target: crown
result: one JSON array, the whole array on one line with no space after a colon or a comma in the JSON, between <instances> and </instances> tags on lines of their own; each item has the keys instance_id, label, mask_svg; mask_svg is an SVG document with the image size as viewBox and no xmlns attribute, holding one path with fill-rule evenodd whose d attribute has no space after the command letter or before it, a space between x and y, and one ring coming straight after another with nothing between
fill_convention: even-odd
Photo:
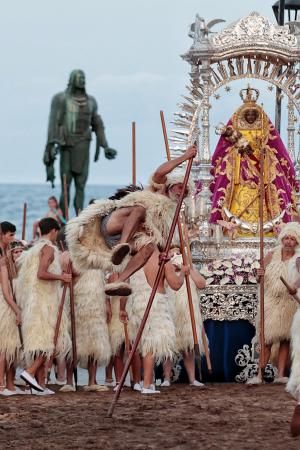
<instances>
[{"instance_id":1,"label":"crown","mask_svg":"<svg viewBox=\"0 0 300 450\"><path fill-rule=\"evenodd\" d=\"M254 88L251 88L249 84L246 89L242 89L240 92L240 96L244 103L256 103L257 100L259 96L259 90Z\"/></svg>"}]
</instances>

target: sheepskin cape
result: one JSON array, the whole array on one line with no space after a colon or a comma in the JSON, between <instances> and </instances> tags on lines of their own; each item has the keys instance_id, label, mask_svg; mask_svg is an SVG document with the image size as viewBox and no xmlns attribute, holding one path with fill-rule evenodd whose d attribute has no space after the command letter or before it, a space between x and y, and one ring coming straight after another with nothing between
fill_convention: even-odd
<instances>
[{"instance_id":1,"label":"sheepskin cape","mask_svg":"<svg viewBox=\"0 0 300 450\"><path fill-rule=\"evenodd\" d=\"M155 297L143 332L141 338L139 346L139 351L143 357L148 354L152 354L157 362L165 361L168 358L172 359L176 351L176 341L175 328L170 305L170 297L166 294L157 293ZM145 311L152 290L148 283L143 268L130 277L130 283L133 289L129 306L128 311L129 320L128 327L129 336L131 340L135 339L136 335Z\"/></svg>"},{"instance_id":2,"label":"sheepskin cape","mask_svg":"<svg viewBox=\"0 0 300 450\"><path fill-rule=\"evenodd\" d=\"M168 197L146 190L131 193L120 200L100 200L89 206L81 212L79 216L69 221L66 228L68 246L73 264L75 269L81 271L94 268L99 268L104 271L118 271L122 270L122 266L113 266L111 262L111 250L107 246L101 233L101 222L102 218L117 208L139 206L145 207L146 215L144 226L145 232L137 232L134 237L134 245L137 250L149 243L152 243L163 246L167 239L176 207L176 203L172 202Z\"/></svg>"},{"instance_id":3,"label":"sheepskin cape","mask_svg":"<svg viewBox=\"0 0 300 450\"><path fill-rule=\"evenodd\" d=\"M11 363L20 358L21 345L19 336L18 329L16 322L16 316L12 309L8 304L5 299L0 285L0 353L5 354L5 359L8 365L11 365Z\"/></svg>"},{"instance_id":4,"label":"sheepskin cape","mask_svg":"<svg viewBox=\"0 0 300 450\"><path fill-rule=\"evenodd\" d=\"M75 317L77 352L78 362L81 367L86 368L87 366L89 357L92 357L98 366L105 365L109 362L111 355L111 349L106 318L106 310L104 288L104 274L99 270L88 270L80 275L74 287Z\"/></svg>"},{"instance_id":5,"label":"sheepskin cape","mask_svg":"<svg viewBox=\"0 0 300 450\"><path fill-rule=\"evenodd\" d=\"M184 283L178 291L174 291L168 288L168 294L170 298L170 305L171 307L175 325L176 337L176 349L178 353L190 351L194 351L194 344L191 321L185 280ZM195 283L190 276L190 282L196 327L198 341L201 353L204 354L204 347L202 337L202 322L200 310L199 297Z\"/></svg>"},{"instance_id":6,"label":"sheepskin cape","mask_svg":"<svg viewBox=\"0 0 300 450\"><path fill-rule=\"evenodd\" d=\"M298 308L294 316L291 329L292 358L292 363L290 376L287 385L286 389L296 400L300 400L300 309Z\"/></svg>"},{"instance_id":7,"label":"sheepskin cape","mask_svg":"<svg viewBox=\"0 0 300 450\"><path fill-rule=\"evenodd\" d=\"M40 259L40 252L45 245L54 248L54 260L49 267L48 271L54 274L60 274L61 270L59 258L59 253L56 247L49 241L41 239L30 249L22 254L19 259L20 267L16 284L16 297L22 311L22 331L24 343L24 355L27 364L31 364L37 354L42 354L49 359L53 353L54 349L54 335L61 295L60 281L51 281L38 279L37 275ZM56 355L61 356L65 356L69 351L71 347L70 337L68 331L68 322L65 313L63 313L56 350Z\"/></svg>"},{"instance_id":8,"label":"sheepskin cape","mask_svg":"<svg viewBox=\"0 0 300 450\"><path fill-rule=\"evenodd\" d=\"M293 257L286 261L282 261L281 252L283 246L279 246L274 249L271 261L268 265L265 272L265 340L266 344L270 344L290 339L290 331L293 318L297 308L297 303L288 292L286 288L280 280L281 275L292 285L299 276L296 266L296 260L300 255L297 251Z\"/></svg>"}]
</instances>

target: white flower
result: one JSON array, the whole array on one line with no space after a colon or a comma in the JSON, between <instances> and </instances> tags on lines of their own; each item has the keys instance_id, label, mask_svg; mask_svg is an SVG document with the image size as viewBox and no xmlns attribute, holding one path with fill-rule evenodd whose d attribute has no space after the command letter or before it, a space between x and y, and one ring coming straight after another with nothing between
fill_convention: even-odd
<instances>
[{"instance_id":1,"label":"white flower","mask_svg":"<svg viewBox=\"0 0 300 450\"><path fill-rule=\"evenodd\" d=\"M207 279L206 280L206 285L212 284L214 282L214 278L212 277Z\"/></svg>"},{"instance_id":2,"label":"white flower","mask_svg":"<svg viewBox=\"0 0 300 450\"><path fill-rule=\"evenodd\" d=\"M228 283L229 281L230 283L230 279L228 276L223 278L220 280L220 285L224 285Z\"/></svg>"},{"instance_id":3,"label":"white flower","mask_svg":"<svg viewBox=\"0 0 300 450\"><path fill-rule=\"evenodd\" d=\"M213 273L213 272L209 270L207 266L205 266L201 268L200 273L206 277L208 277L212 275Z\"/></svg>"},{"instance_id":4,"label":"white flower","mask_svg":"<svg viewBox=\"0 0 300 450\"><path fill-rule=\"evenodd\" d=\"M248 273L252 271L253 270L249 267L246 267L242 270L245 270L243 271Z\"/></svg>"},{"instance_id":5,"label":"white flower","mask_svg":"<svg viewBox=\"0 0 300 450\"><path fill-rule=\"evenodd\" d=\"M242 260L240 259L236 259L232 261L233 265L240 266L242 265Z\"/></svg>"},{"instance_id":6,"label":"white flower","mask_svg":"<svg viewBox=\"0 0 300 450\"><path fill-rule=\"evenodd\" d=\"M245 265L250 264L253 262L252 258L250 258L249 256L244 259L244 264L247 264Z\"/></svg>"},{"instance_id":7,"label":"white flower","mask_svg":"<svg viewBox=\"0 0 300 450\"><path fill-rule=\"evenodd\" d=\"M222 270L216 270L215 269L214 274L219 275L223 275L224 273L224 271Z\"/></svg>"},{"instance_id":8,"label":"white flower","mask_svg":"<svg viewBox=\"0 0 300 450\"><path fill-rule=\"evenodd\" d=\"M234 275L234 272L232 268L228 268L225 272L225 274L233 276L231 275Z\"/></svg>"},{"instance_id":9,"label":"white flower","mask_svg":"<svg viewBox=\"0 0 300 450\"><path fill-rule=\"evenodd\" d=\"M241 267L237 267L236 270L236 272L242 272L246 271L245 268Z\"/></svg>"},{"instance_id":10,"label":"white flower","mask_svg":"<svg viewBox=\"0 0 300 450\"><path fill-rule=\"evenodd\" d=\"M238 275L234 277L234 280L237 285L242 285L243 281L243 276L239 275Z\"/></svg>"},{"instance_id":11,"label":"white flower","mask_svg":"<svg viewBox=\"0 0 300 450\"><path fill-rule=\"evenodd\" d=\"M213 262L213 268L216 269L220 268L222 266L223 262L221 260L217 260Z\"/></svg>"},{"instance_id":12,"label":"white flower","mask_svg":"<svg viewBox=\"0 0 300 450\"><path fill-rule=\"evenodd\" d=\"M254 261L251 265L251 269L256 269L260 268L260 264L259 261Z\"/></svg>"},{"instance_id":13,"label":"white flower","mask_svg":"<svg viewBox=\"0 0 300 450\"><path fill-rule=\"evenodd\" d=\"M232 267L232 262L227 260L226 260L224 261L223 262L223 266L230 268Z\"/></svg>"},{"instance_id":14,"label":"white flower","mask_svg":"<svg viewBox=\"0 0 300 450\"><path fill-rule=\"evenodd\" d=\"M256 277L252 276L254 275L250 275L248 276L248 280L251 284L252 283L256 284L257 282Z\"/></svg>"}]
</instances>

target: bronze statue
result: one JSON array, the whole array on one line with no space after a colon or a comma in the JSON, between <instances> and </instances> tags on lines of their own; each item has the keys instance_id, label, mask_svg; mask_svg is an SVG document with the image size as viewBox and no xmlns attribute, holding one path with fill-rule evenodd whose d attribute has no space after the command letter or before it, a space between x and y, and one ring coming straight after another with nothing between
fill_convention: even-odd
<instances>
[{"instance_id":1,"label":"bronze statue","mask_svg":"<svg viewBox=\"0 0 300 450\"><path fill-rule=\"evenodd\" d=\"M103 122L97 111L97 104L94 98L86 93L85 84L85 73L81 70L73 70L70 75L69 82L66 90L55 95L52 100L49 121L47 146L46 144L43 161L46 166L47 176L47 181L51 182L53 188L55 179L54 166L54 162L59 151L60 154L60 167L61 185L63 186L63 176L66 175L68 198L69 201L70 186L73 179L75 184L76 191L74 201L74 206L77 214L84 207L84 191L86 182L88 177L89 161L89 149L93 131L96 136L96 148L94 160L95 162L99 159L100 147L103 147L106 159L115 159L117 151L109 147L105 135ZM60 206L63 211L65 210L63 188L60 199Z\"/></svg>"}]
</instances>

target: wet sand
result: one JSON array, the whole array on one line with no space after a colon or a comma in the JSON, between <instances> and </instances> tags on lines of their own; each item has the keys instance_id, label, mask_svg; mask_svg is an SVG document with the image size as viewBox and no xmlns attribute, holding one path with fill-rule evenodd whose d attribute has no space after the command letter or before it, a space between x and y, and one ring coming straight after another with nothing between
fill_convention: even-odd
<instances>
[{"instance_id":1,"label":"wet sand","mask_svg":"<svg viewBox=\"0 0 300 450\"><path fill-rule=\"evenodd\" d=\"M289 424L295 405L294 400L286 393L282 385L247 386L236 384L211 384L203 391L184 385L175 385L154 396L143 396L127 388L122 392L112 419L106 417L107 411L113 396L112 392L86 393L80 389L78 393L59 394L46 397L34 396L19 396L8 398L0 398L0 449L102 449L106 450L115 449L174 449L178 450L207 449L235 449L239 450L254 449L291 450L300 448L300 438L292 438L289 431Z\"/></svg>"}]
</instances>

